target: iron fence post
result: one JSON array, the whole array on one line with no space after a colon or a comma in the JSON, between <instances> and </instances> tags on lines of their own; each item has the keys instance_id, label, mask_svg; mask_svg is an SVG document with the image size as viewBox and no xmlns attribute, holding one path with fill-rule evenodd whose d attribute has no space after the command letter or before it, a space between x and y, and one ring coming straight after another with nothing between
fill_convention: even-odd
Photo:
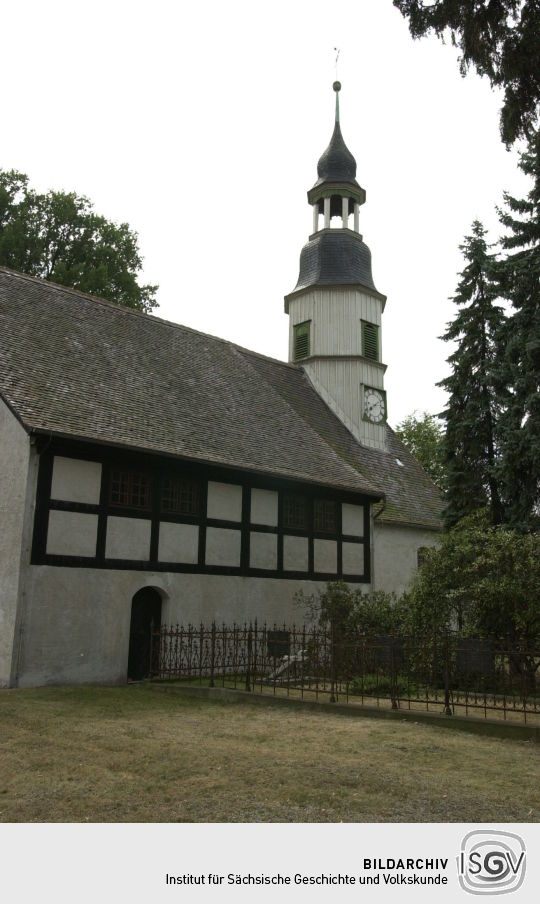
<instances>
[{"instance_id":1,"label":"iron fence post","mask_svg":"<svg viewBox=\"0 0 540 904\"><path fill-rule=\"evenodd\" d=\"M247 641L247 665L246 674L245 691L251 691L251 668L252 646L252 629L251 624L248 630Z\"/></svg>"},{"instance_id":2,"label":"iron fence post","mask_svg":"<svg viewBox=\"0 0 540 904\"><path fill-rule=\"evenodd\" d=\"M335 704L336 700L335 690L336 676L336 652L335 645L336 647L335 636L335 621L332 617L331 624L331 671L330 702Z\"/></svg>"},{"instance_id":3,"label":"iron fence post","mask_svg":"<svg viewBox=\"0 0 540 904\"><path fill-rule=\"evenodd\" d=\"M211 638L210 661L210 680L209 685L212 689L214 686L215 655L216 635L216 625L214 620L211 626Z\"/></svg>"},{"instance_id":4,"label":"iron fence post","mask_svg":"<svg viewBox=\"0 0 540 904\"><path fill-rule=\"evenodd\" d=\"M449 673L450 669L449 652L449 641L448 632L445 632L445 654L444 677L444 690L445 694L444 709L445 716L452 716L452 711L450 703L450 680Z\"/></svg>"},{"instance_id":5,"label":"iron fence post","mask_svg":"<svg viewBox=\"0 0 540 904\"><path fill-rule=\"evenodd\" d=\"M154 621L152 617L150 628L150 645L149 668L149 678L153 678L153 674L154 644L153 639L154 631Z\"/></svg>"},{"instance_id":6,"label":"iron fence post","mask_svg":"<svg viewBox=\"0 0 540 904\"><path fill-rule=\"evenodd\" d=\"M395 664L394 636L392 632L390 639L390 658L391 680L391 709L398 709L397 692L397 685Z\"/></svg>"}]
</instances>

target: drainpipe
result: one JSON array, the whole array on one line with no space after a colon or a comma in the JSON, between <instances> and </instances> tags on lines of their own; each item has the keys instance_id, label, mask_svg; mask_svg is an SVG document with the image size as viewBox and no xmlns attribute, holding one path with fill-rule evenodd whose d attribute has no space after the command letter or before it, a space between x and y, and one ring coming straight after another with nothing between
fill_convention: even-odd
<instances>
[{"instance_id":1,"label":"drainpipe","mask_svg":"<svg viewBox=\"0 0 540 904\"><path fill-rule=\"evenodd\" d=\"M382 505L378 512L375 513L372 517L372 532L371 555L371 581L372 589L375 589L375 558L374 554L375 550L375 539L374 522L384 513L387 503L387 499L385 494L383 494L382 501Z\"/></svg>"}]
</instances>

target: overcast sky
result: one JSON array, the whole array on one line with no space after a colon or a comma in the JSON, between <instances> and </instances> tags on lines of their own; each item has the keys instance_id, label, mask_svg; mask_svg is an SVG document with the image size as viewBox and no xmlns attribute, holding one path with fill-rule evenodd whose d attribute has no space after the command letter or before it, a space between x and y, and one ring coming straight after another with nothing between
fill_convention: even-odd
<instances>
[{"instance_id":1,"label":"overcast sky","mask_svg":"<svg viewBox=\"0 0 540 904\"><path fill-rule=\"evenodd\" d=\"M452 296L462 264L458 246L475 218L482 219L494 241L500 234L494 205L501 203L503 189L522 194L527 184L516 168L516 154L506 152L498 137L499 95L473 73L460 78L456 51L433 38L412 42L407 24L389 0L291 0L264 5L238 0L199 2L72 2L19 0L3 7L0 70L4 90L0 166L27 172L35 188L73 190L92 199L97 211L116 221L127 221L139 234L144 263L144 281L160 283L157 315L217 335L276 358L287 357L288 324L282 299L297 283L299 253L311 230L312 216L305 193L316 180L316 165L332 134L334 109L334 46L340 47L341 131L358 164L357 179L367 192L367 202L361 209L360 229L372 253L374 284L388 297L382 332L390 422L394 425L414 409L438 412L444 405L444 394L434 386L447 372L448 347L438 339L453 314Z\"/></svg>"}]
</instances>

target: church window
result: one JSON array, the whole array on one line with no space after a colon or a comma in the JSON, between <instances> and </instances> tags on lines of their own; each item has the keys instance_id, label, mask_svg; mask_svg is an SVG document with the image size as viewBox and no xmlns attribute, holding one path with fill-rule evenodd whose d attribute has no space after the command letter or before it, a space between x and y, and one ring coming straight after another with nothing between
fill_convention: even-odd
<instances>
[{"instance_id":1,"label":"church window","mask_svg":"<svg viewBox=\"0 0 540 904\"><path fill-rule=\"evenodd\" d=\"M422 568L425 563L429 547L423 546L417 549L417 567Z\"/></svg>"},{"instance_id":2,"label":"church window","mask_svg":"<svg viewBox=\"0 0 540 904\"><path fill-rule=\"evenodd\" d=\"M330 533L335 533L337 529L337 518L336 514L337 508L335 502L331 500L315 500L314 505L314 527L315 531Z\"/></svg>"},{"instance_id":3,"label":"church window","mask_svg":"<svg viewBox=\"0 0 540 904\"><path fill-rule=\"evenodd\" d=\"M377 325L366 321L362 321L362 355L367 358L377 361L379 360L379 329Z\"/></svg>"},{"instance_id":4,"label":"church window","mask_svg":"<svg viewBox=\"0 0 540 904\"><path fill-rule=\"evenodd\" d=\"M303 530L307 530L307 501L304 496L290 495L283 496L283 524L285 528Z\"/></svg>"},{"instance_id":5,"label":"church window","mask_svg":"<svg viewBox=\"0 0 540 904\"><path fill-rule=\"evenodd\" d=\"M307 321L294 326L294 361L296 361L310 356L310 330L311 322Z\"/></svg>"},{"instance_id":6,"label":"church window","mask_svg":"<svg viewBox=\"0 0 540 904\"><path fill-rule=\"evenodd\" d=\"M113 469L111 473L110 494L110 504L114 506L142 509L146 510L150 508L150 498L151 480L148 474L138 471Z\"/></svg>"},{"instance_id":7,"label":"church window","mask_svg":"<svg viewBox=\"0 0 540 904\"><path fill-rule=\"evenodd\" d=\"M198 481L177 477L168 477L163 479L161 490L161 510L166 513L193 515L197 515L199 511L200 489Z\"/></svg>"}]
</instances>

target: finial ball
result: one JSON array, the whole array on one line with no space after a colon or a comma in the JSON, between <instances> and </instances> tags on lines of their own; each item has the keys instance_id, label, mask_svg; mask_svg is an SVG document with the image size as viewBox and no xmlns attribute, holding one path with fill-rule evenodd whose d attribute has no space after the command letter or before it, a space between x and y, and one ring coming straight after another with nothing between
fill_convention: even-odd
<instances>
[{"instance_id":1,"label":"finial ball","mask_svg":"<svg viewBox=\"0 0 540 904\"><path fill-rule=\"evenodd\" d=\"M339 92L341 89L341 84L339 81L335 81L333 84L333 88L335 92Z\"/></svg>"}]
</instances>

